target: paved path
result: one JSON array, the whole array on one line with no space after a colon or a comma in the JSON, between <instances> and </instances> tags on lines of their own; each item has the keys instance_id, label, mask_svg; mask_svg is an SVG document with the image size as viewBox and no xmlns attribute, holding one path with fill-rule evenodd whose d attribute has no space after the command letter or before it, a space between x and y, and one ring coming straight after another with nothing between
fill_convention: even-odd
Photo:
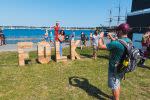
<instances>
[{"instance_id":1,"label":"paved path","mask_svg":"<svg viewBox=\"0 0 150 100\"><path fill-rule=\"evenodd\" d=\"M6 44L8 45L4 45L0 46L0 52L14 51L17 51L17 44ZM33 48L27 50L30 51L36 51L37 49L37 43L34 43L33 46ZM67 42L68 43L63 43L63 47L69 47L69 43ZM87 45L88 47L90 44L90 42L88 42ZM52 48L54 47L53 45ZM78 46L80 46L79 44Z\"/></svg>"},{"instance_id":2,"label":"paved path","mask_svg":"<svg viewBox=\"0 0 150 100\"><path fill-rule=\"evenodd\" d=\"M15 51L17 51L17 44L9 44L1 46L0 47L0 52ZM35 44L34 44L32 49L28 49L31 51L35 51L37 49L37 45Z\"/></svg>"},{"instance_id":3,"label":"paved path","mask_svg":"<svg viewBox=\"0 0 150 100\"><path fill-rule=\"evenodd\" d=\"M17 51L17 44L6 44L8 45L4 45L0 46L0 52L14 51ZM27 50L30 51L36 51L37 49L37 43L34 43L33 46L33 48ZM64 42L63 47L68 47L69 45L69 43L65 43ZM54 46L51 47L54 48Z\"/></svg>"}]
</instances>

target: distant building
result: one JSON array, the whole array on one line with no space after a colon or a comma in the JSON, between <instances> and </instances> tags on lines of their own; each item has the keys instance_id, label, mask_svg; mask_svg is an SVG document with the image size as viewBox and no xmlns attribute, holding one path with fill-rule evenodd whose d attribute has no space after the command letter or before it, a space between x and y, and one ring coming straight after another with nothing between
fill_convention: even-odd
<instances>
[{"instance_id":1,"label":"distant building","mask_svg":"<svg viewBox=\"0 0 150 100\"><path fill-rule=\"evenodd\" d=\"M133 32L144 32L146 31L149 26L150 28L150 0L132 0L132 6L131 13L128 14L127 19L127 24L128 22L133 29Z\"/></svg>"}]
</instances>

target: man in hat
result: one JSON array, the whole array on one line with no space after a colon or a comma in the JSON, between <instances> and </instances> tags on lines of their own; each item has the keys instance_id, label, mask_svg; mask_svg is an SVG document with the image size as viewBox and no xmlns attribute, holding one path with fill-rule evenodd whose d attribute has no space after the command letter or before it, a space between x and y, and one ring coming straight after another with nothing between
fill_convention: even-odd
<instances>
[{"instance_id":1,"label":"man in hat","mask_svg":"<svg viewBox=\"0 0 150 100\"><path fill-rule=\"evenodd\" d=\"M110 42L111 43L105 44L103 39L104 35L103 31L100 35L99 45L100 49L106 49L110 51L109 67L108 70L108 85L110 89L111 87L112 91L113 97L115 100L119 100L120 92L121 88L120 87L120 83L122 79L122 76L117 75L115 70L116 70L115 64L116 66L117 62L119 62L125 50L125 48L117 39ZM123 40L128 43L132 41L127 37L127 36L129 32L130 28L128 24L124 23L120 25L117 28L116 33L118 38Z\"/></svg>"}]
</instances>

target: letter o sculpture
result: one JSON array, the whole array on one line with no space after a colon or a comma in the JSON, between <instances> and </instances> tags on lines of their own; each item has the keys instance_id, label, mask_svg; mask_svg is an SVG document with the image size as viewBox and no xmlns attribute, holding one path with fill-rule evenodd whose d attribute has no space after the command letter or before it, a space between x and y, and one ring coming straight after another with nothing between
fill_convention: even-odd
<instances>
[{"instance_id":1,"label":"letter o sculpture","mask_svg":"<svg viewBox=\"0 0 150 100\"><path fill-rule=\"evenodd\" d=\"M39 63L44 64L50 63L49 62L51 59L51 48L49 43L45 41L41 41L43 42L39 42L38 45L38 59Z\"/></svg>"}]
</instances>

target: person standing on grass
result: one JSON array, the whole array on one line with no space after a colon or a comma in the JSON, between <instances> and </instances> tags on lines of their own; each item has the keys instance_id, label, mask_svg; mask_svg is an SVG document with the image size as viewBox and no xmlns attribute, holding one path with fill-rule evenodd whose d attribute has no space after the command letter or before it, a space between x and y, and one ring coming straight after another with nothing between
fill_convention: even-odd
<instances>
[{"instance_id":1,"label":"person standing on grass","mask_svg":"<svg viewBox=\"0 0 150 100\"><path fill-rule=\"evenodd\" d=\"M94 33L93 38L92 36L93 49L93 58L96 59L97 57L98 46L98 42L100 38L100 35L97 33L99 33L97 29Z\"/></svg>"},{"instance_id":2,"label":"person standing on grass","mask_svg":"<svg viewBox=\"0 0 150 100\"><path fill-rule=\"evenodd\" d=\"M84 33L85 32L81 32L81 51L83 48L83 46L86 46L86 37Z\"/></svg>"},{"instance_id":3,"label":"person standing on grass","mask_svg":"<svg viewBox=\"0 0 150 100\"><path fill-rule=\"evenodd\" d=\"M60 55L62 58L62 53L63 45L62 47L63 42L65 39L65 32L62 30L61 30L59 35L58 36L58 40L60 43Z\"/></svg>"},{"instance_id":4,"label":"person standing on grass","mask_svg":"<svg viewBox=\"0 0 150 100\"><path fill-rule=\"evenodd\" d=\"M115 100L119 100L120 92L121 88L120 87L120 83L123 77L123 76L118 75L116 72L116 66L114 65L118 64L116 63L120 61L123 54L125 50L125 48L118 40L114 40L107 44L105 44L103 39L104 35L104 33L101 33L100 36L99 47L102 49L106 49L110 51L109 67L108 72L108 85L110 89L111 87L112 91L113 97ZM128 32L129 34L130 29L129 25L126 23L122 23L124 24L120 24L117 28L116 33L118 38L123 40L128 43L132 42L131 41L127 36Z\"/></svg>"}]
</instances>

